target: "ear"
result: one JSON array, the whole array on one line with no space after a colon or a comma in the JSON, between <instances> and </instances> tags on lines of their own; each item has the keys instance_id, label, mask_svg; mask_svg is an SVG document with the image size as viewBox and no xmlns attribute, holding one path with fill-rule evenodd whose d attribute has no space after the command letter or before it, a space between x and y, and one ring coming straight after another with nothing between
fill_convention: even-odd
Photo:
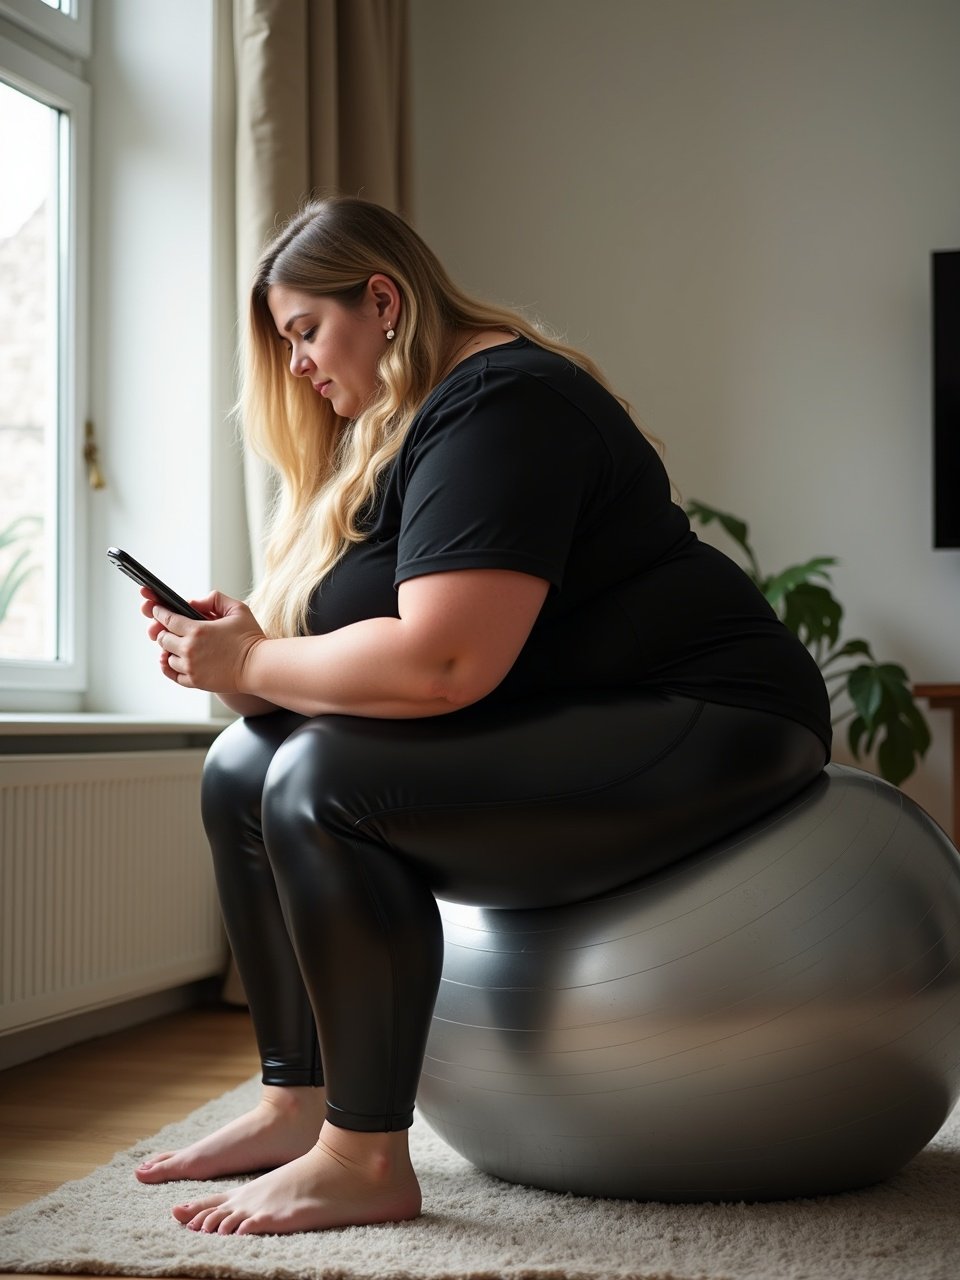
<instances>
[{"instance_id":1,"label":"ear","mask_svg":"<svg viewBox=\"0 0 960 1280\"><path fill-rule=\"evenodd\" d=\"M383 274L378 273L371 276L368 281L367 288L368 297L375 306L378 318L395 326L401 310L401 297L399 289L391 278Z\"/></svg>"}]
</instances>

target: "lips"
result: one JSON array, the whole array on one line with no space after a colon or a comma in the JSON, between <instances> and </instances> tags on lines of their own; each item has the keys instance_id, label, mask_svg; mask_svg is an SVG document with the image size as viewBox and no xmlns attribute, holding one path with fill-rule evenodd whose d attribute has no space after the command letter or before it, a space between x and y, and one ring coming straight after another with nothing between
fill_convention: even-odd
<instances>
[{"instance_id":1,"label":"lips","mask_svg":"<svg viewBox=\"0 0 960 1280\"><path fill-rule=\"evenodd\" d=\"M326 395L332 380L327 380L313 384L314 390L319 394Z\"/></svg>"}]
</instances>

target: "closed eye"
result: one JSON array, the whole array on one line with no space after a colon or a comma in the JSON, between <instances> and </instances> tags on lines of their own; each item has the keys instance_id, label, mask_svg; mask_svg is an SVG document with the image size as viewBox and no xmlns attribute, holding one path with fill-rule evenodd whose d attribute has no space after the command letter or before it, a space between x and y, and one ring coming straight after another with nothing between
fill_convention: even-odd
<instances>
[{"instance_id":1,"label":"closed eye","mask_svg":"<svg viewBox=\"0 0 960 1280\"><path fill-rule=\"evenodd\" d=\"M301 334L302 341L311 342L315 336L317 331L317 326L314 326Z\"/></svg>"}]
</instances>

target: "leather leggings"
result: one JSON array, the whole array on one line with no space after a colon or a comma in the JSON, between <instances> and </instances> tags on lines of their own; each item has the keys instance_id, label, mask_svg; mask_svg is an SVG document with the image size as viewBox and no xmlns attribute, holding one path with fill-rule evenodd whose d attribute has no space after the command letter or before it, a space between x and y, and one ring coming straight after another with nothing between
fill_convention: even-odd
<instances>
[{"instance_id":1,"label":"leather leggings","mask_svg":"<svg viewBox=\"0 0 960 1280\"><path fill-rule=\"evenodd\" d=\"M586 899L631 882L752 822L811 782L825 765L825 748L810 730L781 716L676 697L617 693L506 706L478 705L446 716L412 720L389 720L330 715L310 719L285 711L235 722L215 740L205 764L202 803L226 928L251 1009L266 1084L327 1086L327 1118L348 1130L387 1131L409 1126L442 965L443 937L435 897L497 908L546 906Z\"/></svg>"}]
</instances>

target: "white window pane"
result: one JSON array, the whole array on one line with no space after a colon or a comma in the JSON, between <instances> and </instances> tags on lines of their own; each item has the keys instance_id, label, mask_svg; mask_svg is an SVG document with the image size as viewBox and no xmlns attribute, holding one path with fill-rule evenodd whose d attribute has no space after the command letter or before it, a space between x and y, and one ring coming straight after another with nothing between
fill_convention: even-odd
<instances>
[{"instance_id":1,"label":"white window pane","mask_svg":"<svg viewBox=\"0 0 960 1280\"><path fill-rule=\"evenodd\" d=\"M0 81L0 172L17 175L17 181L0 184L0 659L57 659L56 585L59 322L59 192L61 113Z\"/></svg>"}]
</instances>

